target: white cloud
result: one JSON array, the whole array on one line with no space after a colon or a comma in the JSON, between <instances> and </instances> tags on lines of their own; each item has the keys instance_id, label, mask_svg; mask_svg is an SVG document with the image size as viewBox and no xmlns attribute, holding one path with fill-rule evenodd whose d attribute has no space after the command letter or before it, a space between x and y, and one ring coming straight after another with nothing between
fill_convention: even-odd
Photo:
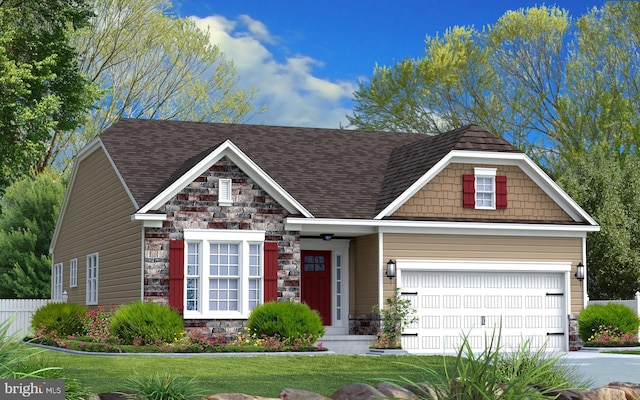
<instances>
[{"instance_id":1,"label":"white cloud","mask_svg":"<svg viewBox=\"0 0 640 400\"><path fill-rule=\"evenodd\" d=\"M317 77L314 73L314 68L324 68L324 63L309 56L299 55L289 57L282 61L278 61L267 45L278 44L278 39L272 35L264 24L246 15L239 16L237 20L230 20L224 17L216 15L203 18L191 17L199 28L209 31L211 42L217 45L226 56L234 62L242 85L256 87L259 91L257 105L267 104L268 111L249 123L263 123L273 125L304 126L336 128L347 123L345 115L350 114L350 100L357 87L357 81L333 81Z\"/></svg>"}]
</instances>

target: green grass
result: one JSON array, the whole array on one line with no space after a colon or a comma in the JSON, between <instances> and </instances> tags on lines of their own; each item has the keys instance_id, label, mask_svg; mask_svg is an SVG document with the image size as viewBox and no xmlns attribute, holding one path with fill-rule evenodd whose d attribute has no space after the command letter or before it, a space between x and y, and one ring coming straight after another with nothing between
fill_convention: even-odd
<instances>
[{"instance_id":1,"label":"green grass","mask_svg":"<svg viewBox=\"0 0 640 400\"><path fill-rule=\"evenodd\" d=\"M601 353L621 354L640 355L640 350L636 349L637 350L613 350L601 351Z\"/></svg>"},{"instance_id":2,"label":"green grass","mask_svg":"<svg viewBox=\"0 0 640 400\"><path fill-rule=\"evenodd\" d=\"M187 380L192 379L198 391L207 394L239 392L256 396L277 397L283 388L293 388L306 390L329 396L340 387L355 383L367 383L375 385L379 379L397 379L401 377L418 382L425 380L424 372L415 366L430 368L439 371L444 371L443 356L383 356L379 357L348 355L286 356L265 355L246 357L216 357L195 355L183 357L155 356L101 356L75 355L47 350L38 355L46 365L62 367L62 375L77 379L94 393L121 391L125 389L127 379L138 375L166 374Z\"/></svg>"}]
</instances>

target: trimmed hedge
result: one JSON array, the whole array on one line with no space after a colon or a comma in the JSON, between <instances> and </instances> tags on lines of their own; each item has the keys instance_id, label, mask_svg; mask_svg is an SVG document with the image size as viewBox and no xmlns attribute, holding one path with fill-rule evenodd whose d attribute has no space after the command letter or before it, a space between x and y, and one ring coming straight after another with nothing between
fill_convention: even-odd
<instances>
[{"instance_id":1,"label":"trimmed hedge","mask_svg":"<svg viewBox=\"0 0 640 400\"><path fill-rule=\"evenodd\" d=\"M40 330L41 334L60 337L66 337L70 335L82 335L84 331L81 317L87 312L87 308L74 303L50 303L37 309L32 317L31 326L34 331Z\"/></svg>"},{"instance_id":2,"label":"trimmed hedge","mask_svg":"<svg viewBox=\"0 0 640 400\"><path fill-rule=\"evenodd\" d=\"M110 329L112 335L122 340L122 344L129 345L135 344L140 345L164 343L171 343L180 338L184 331L184 324L182 316L175 310L162 304L137 302L121 306L116 310L111 318Z\"/></svg>"},{"instance_id":3,"label":"trimmed hedge","mask_svg":"<svg viewBox=\"0 0 640 400\"><path fill-rule=\"evenodd\" d=\"M600 330L600 327L617 327L621 333L626 333L637 332L640 325L640 320L634 311L628 307L621 304L613 303L609 303L605 305L591 305L582 310L578 317L579 330L579 334L583 342L587 342L594 333Z\"/></svg>"},{"instance_id":4,"label":"trimmed hedge","mask_svg":"<svg viewBox=\"0 0 640 400\"><path fill-rule=\"evenodd\" d=\"M300 338L311 334L313 343L324 334L324 327L320 316L317 311L310 309L306 304L289 302L268 302L258 306L251 312L248 322L248 327L252 333L259 335L273 336L277 334L281 337L286 338Z\"/></svg>"}]
</instances>

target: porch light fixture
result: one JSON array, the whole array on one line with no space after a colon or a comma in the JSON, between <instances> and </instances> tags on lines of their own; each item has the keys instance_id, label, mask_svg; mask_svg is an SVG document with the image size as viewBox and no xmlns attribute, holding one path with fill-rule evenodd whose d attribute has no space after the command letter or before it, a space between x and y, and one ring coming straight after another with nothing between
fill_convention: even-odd
<instances>
[{"instance_id":1,"label":"porch light fixture","mask_svg":"<svg viewBox=\"0 0 640 400\"><path fill-rule=\"evenodd\" d=\"M320 235L323 240L328 241L332 240L334 234L330 233L324 233Z\"/></svg>"},{"instance_id":2,"label":"porch light fixture","mask_svg":"<svg viewBox=\"0 0 640 400\"><path fill-rule=\"evenodd\" d=\"M582 281L584 280L585 268L581 261L576 267L575 277L580 281Z\"/></svg>"},{"instance_id":3,"label":"porch light fixture","mask_svg":"<svg viewBox=\"0 0 640 400\"><path fill-rule=\"evenodd\" d=\"M386 276L390 279L394 278L396 275L396 263L392 260L390 259L387 263Z\"/></svg>"}]
</instances>

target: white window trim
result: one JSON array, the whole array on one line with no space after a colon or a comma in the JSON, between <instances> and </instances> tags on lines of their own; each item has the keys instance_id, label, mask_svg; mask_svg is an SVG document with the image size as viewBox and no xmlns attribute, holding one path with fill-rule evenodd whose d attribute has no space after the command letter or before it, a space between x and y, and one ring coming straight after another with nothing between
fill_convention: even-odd
<instances>
[{"instance_id":1,"label":"white window trim","mask_svg":"<svg viewBox=\"0 0 640 400\"><path fill-rule=\"evenodd\" d=\"M99 253L90 253L92 254L87 255L86 263L86 305L98 305L98 294L99 272ZM95 258L95 273L93 278L90 278L90 265L91 267L90 259ZM93 287L94 285L94 292L90 292L91 281L95 281Z\"/></svg>"},{"instance_id":2,"label":"white window trim","mask_svg":"<svg viewBox=\"0 0 640 400\"><path fill-rule=\"evenodd\" d=\"M198 292L199 296L198 303L202 309L196 311L184 309L184 318L215 319L247 319L249 315L249 260L250 244L260 244L264 254L265 231L237 230L196 229L184 229L184 242L201 242L200 248L199 267L200 275ZM239 311L204 311L204 307L208 307L208 274L204 274L208 271L209 249L209 243L236 243L240 245L239 273L240 277L238 288L239 302ZM260 303L264 302L264 257L261 257L261 278L259 284L262 289ZM184 280L184 304L186 305L187 286ZM187 254L185 250L185 274L187 265Z\"/></svg>"},{"instance_id":3,"label":"white window trim","mask_svg":"<svg viewBox=\"0 0 640 400\"><path fill-rule=\"evenodd\" d=\"M232 179L218 179L218 202L220 206L232 206Z\"/></svg>"},{"instance_id":4,"label":"white window trim","mask_svg":"<svg viewBox=\"0 0 640 400\"><path fill-rule=\"evenodd\" d=\"M69 276L70 274L70 279L69 286L73 288L73 287L77 287L77 258L75 258L70 260L70 271Z\"/></svg>"},{"instance_id":5,"label":"white window trim","mask_svg":"<svg viewBox=\"0 0 640 400\"><path fill-rule=\"evenodd\" d=\"M497 172L497 168L485 168L475 167L474 170L474 174L475 180L474 184L475 194L475 209L496 210L496 179L495 179ZM477 182L478 178L491 178L492 182L493 191L492 192L491 206L479 206L478 195L479 192L477 186ZM485 191L481 193L486 193Z\"/></svg>"},{"instance_id":6,"label":"white window trim","mask_svg":"<svg viewBox=\"0 0 640 400\"><path fill-rule=\"evenodd\" d=\"M52 299L58 301L62 301L63 285L63 263L56 263L53 267L53 286Z\"/></svg>"}]
</instances>

